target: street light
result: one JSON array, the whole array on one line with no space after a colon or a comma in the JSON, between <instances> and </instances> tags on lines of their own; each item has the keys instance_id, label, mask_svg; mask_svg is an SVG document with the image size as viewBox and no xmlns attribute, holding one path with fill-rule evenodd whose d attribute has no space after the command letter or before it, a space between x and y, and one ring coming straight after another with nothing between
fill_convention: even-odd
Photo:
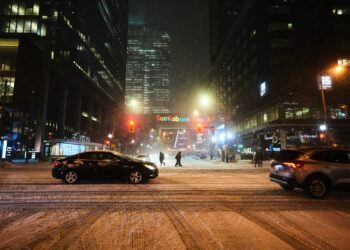
<instances>
[{"instance_id":1,"label":"street light","mask_svg":"<svg viewBox=\"0 0 350 250\"><path fill-rule=\"evenodd\" d=\"M329 75L323 75L325 76L321 76L321 81L320 85L322 101L323 109L323 124L320 125L320 131L327 132L328 128L327 123L327 111L325 95L324 91L332 88L332 77ZM327 71L329 72L333 71L333 74L339 74L343 73L344 69L345 68L341 65L339 65Z\"/></svg>"},{"instance_id":2,"label":"street light","mask_svg":"<svg viewBox=\"0 0 350 250\"><path fill-rule=\"evenodd\" d=\"M344 71L344 67L340 65L339 65L337 66L336 66L334 70L336 74L337 72L338 74L343 72Z\"/></svg>"},{"instance_id":3,"label":"street light","mask_svg":"<svg viewBox=\"0 0 350 250\"><path fill-rule=\"evenodd\" d=\"M200 101L200 105L204 108L208 108L210 104L210 100L209 96L206 95L202 95L200 98L199 103Z\"/></svg>"},{"instance_id":4,"label":"street light","mask_svg":"<svg viewBox=\"0 0 350 250\"><path fill-rule=\"evenodd\" d=\"M130 105L131 108L136 108L138 104L136 100L132 99L134 100L131 100Z\"/></svg>"},{"instance_id":5,"label":"street light","mask_svg":"<svg viewBox=\"0 0 350 250\"><path fill-rule=\"evenodd\" d=\"M209 120L208 117L208 111L211 111L212 97L208 94L201 94L199 98L199 101L200 107L206 111L205 119L206 125L204 128L208 129L208 135L206 135L210 138L212 138L214 134L214 124L208 124L209 122L207 121L212 121L211 112L209 116L210 118ZM214 141L212 140L210 140L210 158L213 159L213 145ZM202 125L198 126L200 127L197 126L197 130L200 131L202 131Z\"/></svg>"}]
</instances>

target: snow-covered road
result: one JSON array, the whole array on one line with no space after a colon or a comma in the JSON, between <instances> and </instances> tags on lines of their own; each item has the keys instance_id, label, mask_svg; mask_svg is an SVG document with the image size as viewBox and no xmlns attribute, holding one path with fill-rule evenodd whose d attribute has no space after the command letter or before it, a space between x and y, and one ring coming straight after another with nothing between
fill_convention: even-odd
<instances>
[{"instance_id":1,"label":"snow-covered road","mask_svg":"<svg viewBox=\"0 0 350 250\"><path fill-rule=\"evenodd\" d=\"M50 168L32 168L0 169L0 249L20 248L33 249L273 249L350 249L350 192L335 192L323 200L313 200L307 197L299 189L288 193L269 181L267 169L255 169L248 167L204 169L186 168L180 169L168 168L162 169L159 178L142 185L133 185L117 182L86 182L76 185L67 185L51 177Z\"/></svg>"}]
</instances>

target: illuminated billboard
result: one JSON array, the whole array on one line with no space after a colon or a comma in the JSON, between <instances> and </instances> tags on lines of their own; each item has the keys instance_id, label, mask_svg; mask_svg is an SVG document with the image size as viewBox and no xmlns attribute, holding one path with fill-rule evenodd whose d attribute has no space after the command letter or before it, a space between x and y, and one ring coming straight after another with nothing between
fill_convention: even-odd
<instances>
[{"instance_id":1,"label":"illuminated billboard","mask_svg":"<svg viewBox=\"0 0 350 250\"><path fill-rule=\"evenodd\" d=\"M332 80L331 76L325 75L324 75L320 77L319 82L319 87L320 91L321 89L326 90L331 90L332 88Z\"/></svg>"},{"instance_id":2,"label":"illuminated billboard","mask_svg":"<svg viewBox=\"0 0 350 250\"><path fill-rule=\"evenodd\" d=\"M190 117L186 116L170 115L157 115L156 117L156 121L158 122L175 123L190 123Z\"/></svg>"}]
</instances>

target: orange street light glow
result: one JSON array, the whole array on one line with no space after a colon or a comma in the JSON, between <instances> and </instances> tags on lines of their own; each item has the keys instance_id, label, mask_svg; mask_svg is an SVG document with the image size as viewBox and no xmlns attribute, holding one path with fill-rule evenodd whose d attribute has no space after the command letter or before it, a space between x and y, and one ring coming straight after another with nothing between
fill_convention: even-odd
<instances>
[{"instance_id":1,"label":"orange street light glow","mask_svg":"<svg viewBox=\"0 0 350 250\"><path fill-rule=\"evenodd\" d=\"M336 66L335 69L336 74L337 73L341 73L344 69L344 67L342 66Z\"/></svg>"}]
</instances>

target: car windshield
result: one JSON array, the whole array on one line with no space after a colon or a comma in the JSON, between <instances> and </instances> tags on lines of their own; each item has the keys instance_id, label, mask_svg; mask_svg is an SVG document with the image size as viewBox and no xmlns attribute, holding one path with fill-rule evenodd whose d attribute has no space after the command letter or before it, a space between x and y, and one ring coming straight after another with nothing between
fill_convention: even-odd
<instances>
[{"instance_id":1,"label":"car windshield","mask_svg":"<svg viewBox=\"0 0 350 250\"><path fill-rule=\"evenodd\" d=\"M275 159L280 161L289 160L294 160L300 157L305 154L305 152L293 150L282 150L277 156Z\"/></svg>"}]
</instances>

